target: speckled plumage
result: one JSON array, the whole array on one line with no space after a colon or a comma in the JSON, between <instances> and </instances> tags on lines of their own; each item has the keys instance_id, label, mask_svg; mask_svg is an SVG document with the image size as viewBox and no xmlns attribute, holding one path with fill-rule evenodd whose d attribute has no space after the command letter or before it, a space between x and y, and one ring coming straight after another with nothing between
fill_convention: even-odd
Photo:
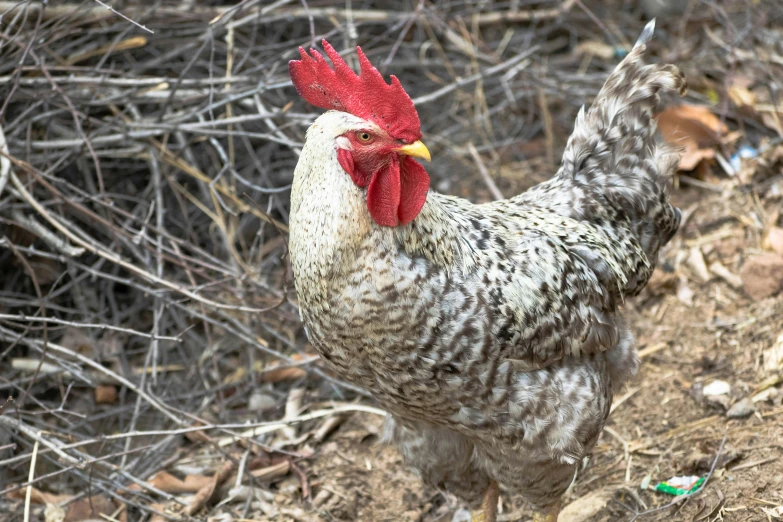
<instances>
[{"instance_id":1,"label":"speckled plumage","mask_svg":"<svg viewBox=\"0 0 783 522\"><path fill-rule=\"evenodd\" d=\"M559 172L550 180L510 200L477 205L462 199L430 192L422 212L408 225L393 228L377 226L365 208L365 190L354 185L336 160L336 149L344 132L367 127L367 122L344 112L325 112L311 127L294 177L290 221L290 252L302 316L310 341L329 365L344 378L370 391L390 415L385 429L406 460L429 484L445 488L472 502L480 498L491 479L543 509L554 504L571 483L576 464L591 450L602 430L615 390L637 371L636 347L617 307L644 287L654 268L658 250L677 230L681 214L667 202L667 184L678 158L656 138L653 117L662 90L684 90L684 79L673 65L642 65L647 33L611 75L589 112L580 111Z\"/></svg>"}]
</instances>

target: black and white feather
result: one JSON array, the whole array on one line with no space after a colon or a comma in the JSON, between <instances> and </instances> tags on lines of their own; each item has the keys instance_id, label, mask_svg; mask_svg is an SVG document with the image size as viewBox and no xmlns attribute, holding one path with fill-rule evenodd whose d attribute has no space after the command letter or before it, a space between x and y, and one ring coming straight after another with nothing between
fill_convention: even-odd
<instances>
[{"instance_id":1,"label":"black and white feather","mask_svg":"<svg viewBox=\"0 0 783 522\"><path fill-rule=\"evenodd\" d=\"M338 374L369 391L390 414L386 432L425 481L473 501L481 496L491 478L541 508L553 505L570 485L578 461L591 451L603 428L614 392L636 372L638 361L633 339L623 321L619 305L643 289L654 269L659 249L670 240L680 224L680 212L668 202L668 186L679 157L657 135L654 117L663 91L685 91L685 80L674 65L645 65L642 60L654 27L649 23L634 48L612 73L589 110L580 111L558 172L548 181L512 199L477 206L461 198L430 193L420 214L408 225L394 229L377 226L367 214L363 192L353 184L335 159L334 139L367 123L351 115L332 111L322 115L310 129L296 172L292 194L290 249L302 317L313 345Z\"/></svg>"}]
</instances>

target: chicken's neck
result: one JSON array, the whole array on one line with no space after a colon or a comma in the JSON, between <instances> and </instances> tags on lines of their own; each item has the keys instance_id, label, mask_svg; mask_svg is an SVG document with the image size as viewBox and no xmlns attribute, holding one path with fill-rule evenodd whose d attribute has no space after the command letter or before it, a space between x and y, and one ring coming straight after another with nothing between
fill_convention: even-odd
<instances>
[{"instance_id":1,"label":"chicken's neck","mask_svg":"<svg viewBox=\"0 0 783 522\"><path fill-rule=\"evenodd\" d=\"M401 253L414 257L426 257L430 262L445 268L463 268L472 265L474 255L464 236L469 223L462 223L459 210L451 207L467 204L431 192L420 214L408 225L397 227L381 227L373 221L366 206L366 190L356 186L338 163L333 139L316 123L311 128L296 171L291 193L290 244L291 258L295 276L299 282L308 285L323 286L325 280L339 280L380 256L389 259Z\"/></svg>"}]
</instances>

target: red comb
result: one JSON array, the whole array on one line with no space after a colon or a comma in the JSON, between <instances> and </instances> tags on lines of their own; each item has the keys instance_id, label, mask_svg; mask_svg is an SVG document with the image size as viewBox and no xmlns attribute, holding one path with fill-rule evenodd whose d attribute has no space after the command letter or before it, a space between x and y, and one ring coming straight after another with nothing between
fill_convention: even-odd
<instances>
[{"instance_id":1,"label":"red comb","mask_svg":"<svg viewBox=\"0 0 783 522\"><path fill-rule=\"evenodd\" d=\"M418 115L411 99L402 87L398 79L392 74L390 85L386 83L379 71L372 65L359 47L356 47L360 65L360 75L356 74L345 62L327 41L323 39L322 44L334 67L334 71L318 51L310 48L310 56L300 47L301 60L293 60L289 62L289 71L293 84L302 98L320 108L344 111L364 119L371 120L389 133L392 137L411 143L421 138L420 123Z\"/></svg>"}]
</instances>

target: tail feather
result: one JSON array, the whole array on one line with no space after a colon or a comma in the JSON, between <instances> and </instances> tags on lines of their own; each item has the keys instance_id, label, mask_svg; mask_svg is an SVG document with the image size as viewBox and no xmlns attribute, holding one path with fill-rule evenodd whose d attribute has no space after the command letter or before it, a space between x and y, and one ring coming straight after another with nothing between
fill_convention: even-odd
<instances>
[{"instance_id":1,"label":"tail feather","mask_svg":"<svg viewBox=\"0 0 783 522\"><path fill-rule=\"evenodd\" d=\"M635 49L640 46L645 45L651 40L654 35L654 32L656 23L656 19L654 18L647 23L634 46L634 50Z\"/></svg>"},{"instance_id":2,"label":"tail feather","mask_svg":"<svg viewBox=\"0 0 783 522\"><path fill-rule=\"evenodd\" d=\"M568 178L585 189L588 194L610 205L615 211L628 219L647 253L653 255L670 238L679 224L678 211L669 205L667 199L669 181L675 171L679 153L658 137L654 115L660 104L660 93L667 91L676 91L683 95L687 90L686 80L677 67L670 64L645 64L643 60L649 42L653 35L655 25L654 20L648 23L632 50L620 63L609 77L589 110L580 112L572 135L567 143L561 170L558 175Z\"/></svg>"},{"instance_id":3,"label":"tail feather","mask_svg":"<svg viewBox=\"0 0 783 522\"><path fill-rule=\"evenodd\" d=\"M581 109L577 117L574 130L566 145L560 170L551 180L515 198L521 203L546 207L559 213L592 223L618 242L632 241L641 248L638 266L648 267L634 277L629 277L628 293L640 290L649 274L649 268L655 264L659 248L669 241L679 226L681 213L668 202L668 186L679 159L679 153L658 136L654 116L659 107L661 93L667 91L687 92L687 82L676 66L668 64L645 64L643 59L654 32L653 20L644 29L634 47L610 75L589 110Z\"/></svg>"}]
</instances>

